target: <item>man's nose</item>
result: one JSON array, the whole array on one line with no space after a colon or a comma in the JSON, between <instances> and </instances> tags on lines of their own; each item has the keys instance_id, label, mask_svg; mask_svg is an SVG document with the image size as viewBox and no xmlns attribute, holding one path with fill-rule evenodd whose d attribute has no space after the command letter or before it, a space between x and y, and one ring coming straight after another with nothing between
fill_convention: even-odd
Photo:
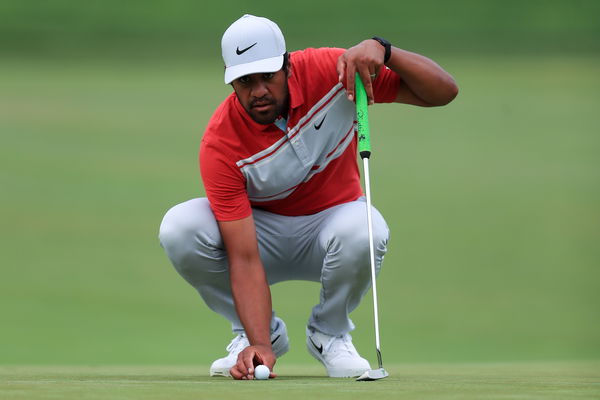
<instances>
[{"instance_id":1,"label":"man's nose","mask_svg":"<svg viewBox=\"0 0 600 400\"><path fill-rule=\"evenodd\" d=\"M251 96L256 98L260 98L268 94L268 90L266 85L263 81L259 80L259 81L255 83L252 87L251 94Z\"/></svg>"}]
</instances>

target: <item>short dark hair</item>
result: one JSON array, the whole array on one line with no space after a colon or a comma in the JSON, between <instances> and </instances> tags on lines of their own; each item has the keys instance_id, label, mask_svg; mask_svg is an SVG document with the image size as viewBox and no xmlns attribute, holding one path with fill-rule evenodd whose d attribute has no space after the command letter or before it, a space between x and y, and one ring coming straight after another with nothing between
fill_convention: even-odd
<instances>
[{"instance_id":1,"label":"short dark hair","mask_svg":"<svg viewBox=\"0 0 600 400\"><path fill-rule=\"evenodd\" d=\"M287 52L285 52L283 56L284 57L282 66L281 68L286 74L287 76L289 65L289 53Z\"/></svg>"}]
</instances>

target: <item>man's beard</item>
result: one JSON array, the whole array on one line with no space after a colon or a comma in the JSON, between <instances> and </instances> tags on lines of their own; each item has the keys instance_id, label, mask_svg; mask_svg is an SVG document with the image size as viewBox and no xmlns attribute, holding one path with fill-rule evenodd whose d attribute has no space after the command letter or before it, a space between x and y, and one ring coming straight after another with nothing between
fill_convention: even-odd
<instances>
[{"instance_id":1,"label":"man's beard","mask_svg":"<svg viewBox=\"0 0 600 400\"><path fill-rule=\"evenodd\" d=\"M256 122L260 124L267 125L273 123L278 117L287 115L287 110L289 102L289 95L287 89L287 82L286 84L286 97L279 103L271 96L264 96L251 102L249 106L246 110L250 117ZM267 110L259 111L257 108L261 106L269 106Z\"/></svg>"},{"instance_id":2,"label":"man's beard","mask_svg":"<svg viewBox=\"0 0 600 400\"><path fill-rule=\"evenodd\" d=\"M263 97L252 102L248 110L246 110L252 119L257 123L265 125L273 123L282 113L284 110L284 104L278 104L274 99L270 98L265 98ZM269 106L268 110L260 111L256 108L260 106Z\"/></svg>"}]
</instances>

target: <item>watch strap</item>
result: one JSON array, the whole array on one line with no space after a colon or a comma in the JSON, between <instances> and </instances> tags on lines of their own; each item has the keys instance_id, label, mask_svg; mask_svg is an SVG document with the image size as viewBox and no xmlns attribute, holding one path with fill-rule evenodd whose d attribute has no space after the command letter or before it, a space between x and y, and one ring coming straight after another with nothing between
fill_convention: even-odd
<instances>
[{"instance_id":1,"label":"watch strap","mask_svg":"<svg viewBox=\"0 0 600 400\"><path fill-rule=\"evenodd\" d=\"M375 35L372 39L378 42L385 48L384 63L385 64L388 62L391 56L391 43L385 39L382 38Z\"/></svg>"}]
</instances>

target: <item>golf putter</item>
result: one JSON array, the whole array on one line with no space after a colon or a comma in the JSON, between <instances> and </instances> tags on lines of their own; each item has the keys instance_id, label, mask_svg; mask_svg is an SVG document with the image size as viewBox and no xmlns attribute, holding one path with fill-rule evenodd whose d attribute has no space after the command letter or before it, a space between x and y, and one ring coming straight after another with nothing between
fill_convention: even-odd
<instances>
[{"instance_id":1,"label":"golf putter","mask_svg":"<svg viewBox=\"0 0 600 400\"><path fill-rule=\"evenodd\" d=\"M369 246L373 301L374 309L374 319L376 348L378 363L378 369L367 370L362 375L357 378L357 381L370 381L382 379L389 375L383 367L380 346L378 314L378 307L376 283L375 258L374 255L373 232L371 205L370 180L369 171L369 158L371 153L370 138L370 131L368 118L367 97L364 86L358 73L357 72L355 82L355 88L356 108L358 128L358 142L359 154L363 160L365 187L367 203L366 202L368 229Z\"/></svg>"}]
</instances>

